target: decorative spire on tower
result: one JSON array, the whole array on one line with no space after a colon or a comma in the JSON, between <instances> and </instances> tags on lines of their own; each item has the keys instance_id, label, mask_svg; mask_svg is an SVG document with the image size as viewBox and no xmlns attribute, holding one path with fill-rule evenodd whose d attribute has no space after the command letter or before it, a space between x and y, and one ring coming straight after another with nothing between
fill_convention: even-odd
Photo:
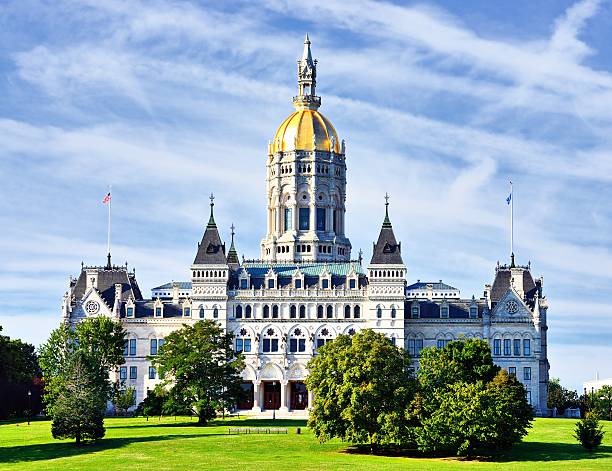
<instances>
[{"instance_id":1,"label":"decorative spire on tower","mask_svg":"<svg viewBox=\"0 0 612 471\"><path fill-rule=\"evenodd\" d=\"M315 95L316 83L316 70L317 60L313 60L310 47L311 43L307 34L304 41L304 47L302 56L298 63L298 95L293 98L294 107L298 108L318 109L321 103L321 98Z\"/></svg>"},{"instance_id":2,"label":"decorative spire on tower","mask_svg":"<svg viewBox=\"0 0 612 471\"><path fill-rule=\"evenodd\" d=\"M398 243L395 237L388 213L389 199L389 195L385 193L385 216L379 236L378 240L373 246L373 254L370 264L403 264L401 256L401 243Z\"/></svg>"},{"instance_id":3,"label":"decorative spire on tower","mask_svg":"<svg viewBox=\"0 0 612 471\"><path fill-rule=\"evenodd\" d=\"M234 224L232 222L231 229L231 243L227 258L227 262L230 268L234 269L239 268L240 264L237 252L235 248L234 242L235 228Z\"/></svg>"},{"instance_id":4,"label":"decorative spire on tower","mask_svg":"<svg viewBox=\"0 0 612 471\"><path fill-rule=\"evenodd\" d=\"M386 192L385 195L385 218L383 222L383 227L391 227L391 223L389 217L388 211L389 203L390 196Z\"/></svg>"},{"instance_id":5,"label":"decorative spire on tower","mask_svg":"<svg viewBox=\"0 0 612 471\"><path fill-rule=\"evenodd\" d=\"M216 224L214 218L213 210L214 204L214 200L215 198L213 193L211 192L210 197L209 195L210 203L210 214L209 221L207 227L216 227Z\"/></svg>"}]
</instances>

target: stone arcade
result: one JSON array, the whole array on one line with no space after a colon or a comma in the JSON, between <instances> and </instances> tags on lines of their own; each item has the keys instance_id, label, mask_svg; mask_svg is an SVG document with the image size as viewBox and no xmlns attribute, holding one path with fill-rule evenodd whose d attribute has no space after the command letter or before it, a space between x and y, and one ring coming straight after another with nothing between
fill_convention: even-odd
<instances>
[{"instance_id":1,"label":"stone arcade","mask_svg":"<svg viewBox=\"0 0 612 471\"><path fill-rule=\"evenodd\" d=\"M82 267L79 277L72 279L62 304L62 318L73 324L89 316L107 316L120 320L129 334L125 349L126 362L116 374L125 384L136 388L139 403L160 380L146 357L157 353L166 335L185 324L212 318L235 335L235 349L245 354L246 367L242 374L248 398L235 406L243 413L289 415L305 415L312 398L304 386L308 361L322 345L341 334L351 335L360 329L371 328L388 336L392 342L407 349L417 366L422 348L441 347L453 339L476 337L489 341L495 361L525 384L529 399L538 414L546 413L548 369L547 350L547 308L542 279L533 279L529 266L508 265L495 267L494 283L485 285L482 297L461 298L459 291L441 281L406 284L407 269L390 221L388 198L382 226L369 264L364 267L361 255L351 259L351 244L345 233L346 161L344 140L340 140L332 124L318 111L322 100L315 94L317 62L312 59L308 37L298 67L298 94L293 99L295 111L281 123L267 150L267 233L261 242L260 260L240 261L235 248L233 226L229 251L222 241L213 215L214 202L211 194L210 217L190 270L192 281L167 283L153 289L151 299L144 299L133 272L124 267L108 264L102 267Z\"/></svg>"}]
</instances>

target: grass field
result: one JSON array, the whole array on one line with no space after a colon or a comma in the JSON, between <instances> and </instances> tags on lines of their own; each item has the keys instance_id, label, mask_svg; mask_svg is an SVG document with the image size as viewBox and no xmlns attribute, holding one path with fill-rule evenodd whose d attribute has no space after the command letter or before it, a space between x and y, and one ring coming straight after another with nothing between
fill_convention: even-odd
<instances>
[{"instance_id":1,"label":"grass field","mask_svg":"<svg viewBox=\"0 0 612 471\"><path fill-rule=\"evenodd\" d=\"M596 453L589 454L578 445L572 436L575 421L562 419L537 419L527 439L509 452L498 455L487 461L466 461L455 458L415 458L396 456L375 456L356 453L339 440L320 445L302 421L279 420L273 421L234 419L217 421L206 427L198 427L187 419L172 419L112 418L106 420L107 436L97 444L76 447L71 441L52 440L50 433L50 421L34 421L29 427L22 422L0 424L0 470L39 469L83 470L143 469L152 470L189 469L193 470L234 469L274 470L295 469L317 470L322 469L473 469L535 469L539 470L554 469L581 470L612 469L612 422L603 422L607 433L603 444ZM228 435L228 426L260 426L289 427L288 435ZM302 427L302 435L295 434L298 426Z\"/></svg>"}]
</instances>

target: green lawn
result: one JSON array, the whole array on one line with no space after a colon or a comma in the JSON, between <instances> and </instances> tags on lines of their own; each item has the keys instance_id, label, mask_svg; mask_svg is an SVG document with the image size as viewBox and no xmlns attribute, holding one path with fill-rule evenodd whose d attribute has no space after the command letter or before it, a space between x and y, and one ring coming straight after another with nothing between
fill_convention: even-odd
<instances>
[{"instance_id":1,"label":"green lawn","mask_svg":"<svg viewBox=\"0 0 612 471\"><path fill-rule=\"evenodd\" d=\"M438 459L364 455L351 452L350 448L338 441L320 445L311 433L303 428L301 435L296 434L296 426L305 426L303 421L276 420L261 421L238 419L216 421L208 427L198 427L187 419L132 419L115 418L106 420L107 436L97 444L77 447L70 441L52 440L50 433L50 423L45 421L34 422L28 427L24 422L0 424L0 469L59 469L63 471L87 469L108 470L125 468L154 470L179 469L242 469L264 470L303 469L458 469L474 468L483 469L566 469L570 470L612 469L612 422L603 422L608 433L597 453L588 454L571 438L575 421L560 419L537 419L528 437L511 451L498 456L490 461L465 461L454 458ZM279 426L290 427L288 435L227 435L228 425L251 426Z\"/></svg>"}]
</instances>

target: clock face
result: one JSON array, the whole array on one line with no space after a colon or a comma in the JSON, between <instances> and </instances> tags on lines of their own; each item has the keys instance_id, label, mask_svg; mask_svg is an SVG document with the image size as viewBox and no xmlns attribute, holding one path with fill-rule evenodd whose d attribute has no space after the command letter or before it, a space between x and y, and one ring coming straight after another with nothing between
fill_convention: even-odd
<instances>
[{"instance_id":1,"label":"clock face","mask_svg":"<svg viewBox=\"0 0 612 471\"><path fill-rule=\"evenodd\" d=\"M519 307L516 301L514 300L508 300L506 304L506 308L509 314L514 314L518 311Z\"/></svg>"},{"instance_id":2,"label":"clock face","mask_svg":"<svg viewBox=\"0 0 612 471\"><path fill-rule=\"evenodd\" d=\"M95 314L99 312L100 306L98 302L93 300L89 300L85 305L85 310L87 314Z\"/></svg>"}]
</instances>

